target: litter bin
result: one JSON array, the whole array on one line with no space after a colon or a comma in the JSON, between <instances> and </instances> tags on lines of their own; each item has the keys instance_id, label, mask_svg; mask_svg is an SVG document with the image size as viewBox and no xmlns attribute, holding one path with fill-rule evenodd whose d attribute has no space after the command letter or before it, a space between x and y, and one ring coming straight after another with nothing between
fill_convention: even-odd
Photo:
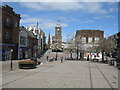
<instances>
[{"instance_id":1,"label":"litter bin","mask_svg":"<svg viewBox=\"0 0 120 90\"><path fill-rule=\"evenodd\" d=\"M111 60L108 61L109 66L113 65L112 64Z\"/></svg>"}]
</instances>

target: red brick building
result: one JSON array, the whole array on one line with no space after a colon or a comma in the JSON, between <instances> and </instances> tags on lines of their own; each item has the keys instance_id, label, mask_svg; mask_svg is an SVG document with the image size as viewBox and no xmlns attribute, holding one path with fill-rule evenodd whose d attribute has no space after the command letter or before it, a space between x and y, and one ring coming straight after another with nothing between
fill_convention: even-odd
<instances>
[{"instance_id":1,"label":"red brick building","mask_svg":"<svg viewBox=\"0 0 120 90\"><path fill-rule=\"evenodd\" d=\"M104 31L96 30L79 30L76 32L76 36L75 36L77 40L77 38L82 39L83 44L84 43L88 43L86 44L90 43L94 43L98 40L101 40L104 36Z\"/></svg>"},{"instance_id":2,"label":"red brick building","mask_svg":"<svg viewBox=\"0 0 120 90\"><path fill-rule=\"evenodd\" d=\"M84 45L86 52L84 54L85 58L86 56L87 58L89 51L87 51L87 47L89 47L91 45L97 44L97 42L98 42L102 39L104 38L104 31L98 30L78 30L77 32L76 30L75 40L80 41L81 41L81 44Z\"/></svg>"},{"instance_id":3,"label":"red brick building","mask_svg":"<svg viewBox=\"0 0 120 90\"><path fill-rule=\"evenodd\" d=\"M17 59L18 59L18 52L19 36L19 27L20 19L20 15L15 13L13 10L13 8L12 8L7 5L3 6L2 6L1 10L2 8L2 42L0 42L2 47L2 60Z\"/></svg>"}]
</instances>

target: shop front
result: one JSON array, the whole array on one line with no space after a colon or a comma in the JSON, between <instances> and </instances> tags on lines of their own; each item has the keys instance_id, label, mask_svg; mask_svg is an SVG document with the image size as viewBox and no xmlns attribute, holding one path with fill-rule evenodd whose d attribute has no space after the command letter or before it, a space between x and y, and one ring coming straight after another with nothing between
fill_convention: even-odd
<instances>
[{"instance_id":1,"label":"shop front","mask_svg":"<svg viewBox=\"0 0 120 90\"><path fill-rule=\"evenodd\" d=\"M5 60L9 60L14 59L14 60L18 59L18 45L16 44L2 43L2 47L1 51L2 55L2 60L4 61Z\"/></svg>"}]
</instances>

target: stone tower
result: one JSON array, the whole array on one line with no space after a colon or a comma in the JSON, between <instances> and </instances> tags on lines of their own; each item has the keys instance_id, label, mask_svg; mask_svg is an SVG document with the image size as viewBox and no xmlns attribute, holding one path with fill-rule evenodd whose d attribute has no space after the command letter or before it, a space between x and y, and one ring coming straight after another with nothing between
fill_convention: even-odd
<instances>
[{"instance_id":1,"label":"stone tower","mask_svg":"<svg viewBox=\"0 0 120 90\"><path fill-rule=\"evenodd\" d=\"M55 28L55 36L52 37L52 42L53 48L56 44L57 46L57 48L61 48L62 46L62 28L60 22L60 20L58 18L57 24Z\"/></svg>"}]
</instances>

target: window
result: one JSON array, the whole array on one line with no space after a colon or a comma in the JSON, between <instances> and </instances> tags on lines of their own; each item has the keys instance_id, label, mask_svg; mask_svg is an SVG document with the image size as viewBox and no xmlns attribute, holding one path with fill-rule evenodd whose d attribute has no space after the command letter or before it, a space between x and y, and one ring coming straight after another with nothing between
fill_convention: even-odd
<instances>
[{"instance_id":1,"label":"window","mask_svg":"<svg viewBox=\"0 0 120 90\"><path fill-rule=\"evenodd\" d=\"M7 16L6 21L6 26L10 26L10 20Z\"/></svg>"},{"instance_id":2,"label":"window","mask_svg":"<svg viewBox=\"0 0 120 90\"><path fill-rule=\"evenodd\" d=\"M94 41L95 39L95 43L97 43L98 42L100 38L99 37L95 37Z\"/></svg>"},{"instance_id":3,"label":"window","mask_svg":"<svg viewBox=\"0 0 120 90\"><path fill-rule=\"evenodd\" d=\"M15 21L15 27L18 27L18 21Z\"/></svg>"},{"instance_id":4,"label":"window","mask_svg":"<svg viewBox=\"0 0 120 90\"><path fill-rule=\"evenodd\" d=\"M26 45L26 38L24 37L20 37L20 44L22 45Z\"/></svg>"},{"instance_id":5,"label":"window","mask_svg":"<svg viewBox=\"0 0 120 90\"><path fill-rule=\"evenodd\" d=\"M5 38L6 40L9 39L9 35L10 36L8 32L5 32Z\"/></svg>"},{"instance_id":6,"label":"window","mask_svg":"<svg viewBox=\"0 0 120 90\"><path fill-rule=\"evenodd\" d=\"M88 43L92 43L92 39L94 39L92 37L88 37Z\"/></svg>"},{"instance_id":7,"label":"window","mask_svg":"<svg viewBox=\"0 0 120 90\"><path fill-rule=\"evenodd\" d=\"M4 35L5 35L4 39L6 40L3 41L7 42L10 42L10 37L11 39L10 34L9 32L5 32Z\"/></svg>"},{"instance_id":8,"label":"window","mask_svg":"<svg viewBox=\"0 0 120 90\"><path fill-rule=\"evenodd\" d=\"M14 42L18 41L18 39L16 34L14 34L13 39Z\"/></svg>"},{"instance_id":9,"label":"window","mask_svg":"<svg viewBox=\"0 0 120 90\"><path fill-rule=\"evenodd\" d=\"M82 37L82 43L86 43L86 37Z\"/></svg>"}]
</instances>

